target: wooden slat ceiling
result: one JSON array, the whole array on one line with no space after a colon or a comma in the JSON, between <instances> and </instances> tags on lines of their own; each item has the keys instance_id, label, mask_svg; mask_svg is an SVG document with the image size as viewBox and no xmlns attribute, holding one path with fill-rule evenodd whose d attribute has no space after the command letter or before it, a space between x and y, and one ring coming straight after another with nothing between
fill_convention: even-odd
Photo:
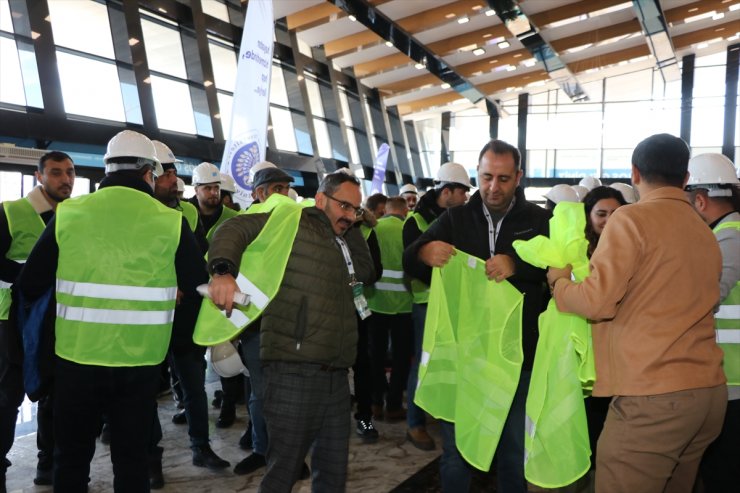
<instances>
[{"instance_id":1,"label":"wooden slat ceiling","mask_svg":"<svg viewBox=\"0 0 740 493\"><path fill-rule=\"evenodd\" d=\"M552 82L544 69L507 29L496 15L485 15L489 9L486 0L369 0L371 4L477 88L491 99L511 99L533 82ZM437 107L443 112L444 106L463 98L451 88L444 89L439 78L423 69L409 78L409 68L416 62L392 47L382 46L386 41L363 25L346 24L344 30L333 28L335 22L352 23L346 14L329 0L289 14L286 18L288 28L295 31L299 38L305 34L315 47L322 48L327 58L368 87L377 88L391 105L396 99L400 113L405 115ZM615 64L624 73L634 70L629 61L653 59L630 0L520 0L518 5L561 58L565 55L568 69L578 78L579 74L607 68L613 73ZM740 30L740 0L660 0L678 59L689 53L700 55L725 50L728 45L738 43L737 35ZM484 54L476 56L471 52L478 47L484 49ZM466 24L457 21L464 17L469 18ZM497 44L505 39L511 46Z\"/></svg>"}]
</instances>

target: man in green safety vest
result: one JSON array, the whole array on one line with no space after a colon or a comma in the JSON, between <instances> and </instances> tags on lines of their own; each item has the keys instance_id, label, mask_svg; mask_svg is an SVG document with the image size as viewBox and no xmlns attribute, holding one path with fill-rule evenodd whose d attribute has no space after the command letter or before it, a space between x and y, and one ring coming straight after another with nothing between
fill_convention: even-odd
<instances>
[{"instance_id":1,"label":"man in green safety vest","mask_svg":"<svg viewBox=\"0 0 740 493\"><path fill-rule=\"evenodd\" d=\"M196 344L191 340L201 301L200 295L189 296L183 293L178 293L179 302L175 310L173 322L173 332L168 355L171 371L175 374L179 389L179 396L184 408L172 417L172 421L177 424L187 423L194 466L217 470L231 466L229 462L222 459L211 448L209 442L208 411L207 395L205 391L205 367L204 362L205 348ZM154 196L167 207L181 212L189 227L193 232L203 254L207 252L208 243L196 208L189 202L179 200L177 196L177 172L175 164L179 162L167 145L154 139L153 143L160 164L155 175L155 183ZM160 422L158 416L154 423L155 429L150 455L150 484L153 490L164 487L164 477L162 473L162 457L163 449L158 445L162 437Z\"/></svg>"},{"instance_id":2,"label":"man in green safety vest","mask_svg":"<svg viewBox=\"0 0 740 493\"><path fill-rule=\"evenodd\" d=\"M713 312L718 301L722 259L716 239L689 203L683 190L688 179L689 146L681 139L669 134L656 134L641 141L632 153L632 182L641 197L637 203L618 208L612 215L590 260L591 274L580 283L571 282L571 268L557 269L551 266L547 277L559 311L580 315L594 322L592 334L596 372L593 395L613 398L597 445L596 468L596 491L600 493L624 493L666 491L690 491L704 450L720 434L727 401L726 379L722 367L722 352L716 342Z\"/></svg>"},{"instance_id":3,"label":"man in green safety vest","mask_svg":"<svg viewBox=\"0 0 740 493\"><path fill-rule=\"evenodd\" d=\"M15 313L11 311L11 287L46 224L53 216L58 204L70 197L74 186L75 168L72 160L66 153L51 150L40 158L35 176L38 185L25 198L0 204L0 488L4 488L6 468L10 465L6 455L12 446L18 408L22 402L24 393L21 369L23 353L15 321ZM37 444L39 448L37 469L34 483L38 485L51 484L53 461L53 429L52 398L48 395L39 400L37 411L37 421L38 425Z\"/></svg>"},{"instance_id":4,"label":"man in green safety vest","mask_svg":"<svg viewBox=\"0 0 740 493\"><path fill-rule=\"evenodd\" d=\"M54 288L56 301L54 383L55 458L53 479L55 490L74 493L87 491L91 461L102 415L106 415L110 424L114 489L122 491L149 491L148 453L155 409L160 365L169 345L178 288L189 294L206 279L203 258L191 231L181 214L164 206L153 197L153 169L157 162L155 149L150 140L137 132L124 130L111 139L105 156L106 176L95 193L62 203L41 235L17 281L18 289L31 302Z\"/></svg>"},{"instance_id":5,"label":"man in green safety vest","mask_svg":"<svg viewBox=\"0 0 740 493\"><path fill-rule=\"evenodd\" d=\"M408 207L405 199L401 197L391 197L386 200L384 215L373 229L380 249L380 259L383 269L380 279L372 285L365 288L368 305L373 314L368 320L368 327L372 382L372 406L376 415L383 414L386 421L390 422L405 419L406 415L402 405L403 390L407 381L411 354L411 293L402 268L402 258L403 248L402 235L403 223L408 212ZM390 336L391 370L390 379L386 379L386 363Z\"/></svg>"},{"instance_id":6,"label":"man in green safety vest","mask_svg":"<svg viewBox=\"0 0 740 493\"><path fill-rule=\"evenodd\" d=\"M468 200L468 195L471 185L467 170L461 164L449 162L442 165L437 172L434 188L426 192L419 200L414 210L408 216L403 227L403 243L405 249L420 237L446 209L462 205ZM419 362L421 358L423 338L429 292L429 285L418 279L412 278L411 283L413 299L412 309L413 335L413 355L407 385L407 438L413 445L422 450L431 450L435 448L434 440L426 430L426 414L414 401L418 378Z\"/></svg>"},{"instance_id":7,"label":"man in green safety vest","mask_svg":"<svg viewBox=\"0 0 740 493\"><path fill-rule=\"evenodd\" d=\"M431 278L431 268L444 266L457 249L484 260L486 277L497 282L507 280L524 296L521 329L523 361L519 375L502 361L502 369L516 384L509 411L504 423L495 423L501 430L501 436L496 450L498 491L525 493L524 464L525 409L527 392L538 335L537 321L547 302L545 278L546 272L521 260L511 244L518 239L527 240L539 235L548 236L550 212L526 200L523 189L519 185L522 174L520 153L516 147L499 140L492 140L485 145L479 154L478 175L479 190L465 205L447 209L419 238L404 251L404 268L414 277L428 283ZM455 433L457 424L442 421L443 450L440 468L443 492L465 492L469 490L472 476L471 467L462 457L456 445ZM475 388L476 392L486 389Z\"/></svg>"},{"instance_id":8,"label":"man in green safety vest","mask_svg":"<svg viewBox=\"0 0 740 493\"><path fill-rule=\"evenodd\" d=\"M220 189L221 177L219 169L211 163L202 162L193 170L192 183L195 189L195 195L188 201L197 208L199 217L206 233L206 238L210 243L217 228L226 220L238 215L237 211L224 206L221 201ZM216 422L216 428L227 428L233 425L236 417L236 402L244 387L242 374L230 378L220 377L223 394L220 404L220 412Z\"/></svg>"},{"instance_id":9,"label":"man in green safety vest","mask_svg":"<svg viewBox=\"0 0 740 493\"><path fill-rule=\"evenodd\" d=\"M736 465L740 459L740 223L740 185L732 161L722 154L708 153L695 156L689 162L689 179L686 189L690 201L699 214L715 233L722 255L722 276L720 280L720 304L715 314L715 323L718 344L724 353L723 366L728 382L728 403L722 431L717 439L707 448L700 466L700 476L706 493L730 491L737 486Z\"/></svg>"},{"instance_id":10,"label":"man in green safety vest","mask_svg":"<svg viewBox=\"0 0 740 493\"><path fill-rule=\"evenodd\" d=\"M237 317L237 311L232 302L234 293L250 283L255 303L264 306L260 321L260 357L265 377L265 393L263 412L270 442L267 451L267 469L260 488L265 491L290 491L300 475L306 454L312 448L313 489L317 491L344 491L347 471L349 439L350 401L347 370L355 361L357 342L356 309L366 308L361 286L375 277L368 249L358 229L351 226L362 216L360 184L351 174L336 172L326 176L320 185L316 197L316 206L299 209L297 229L292 231L286 258L274 259L269 251L262 254L260 268L268 269L267 262L283 266L283 272L271 272L270 279L280 279L277 291L270 300L259 300L254 286L263 287L265 279L250 281L249 266L240 265L242 256L249 254L250 245L259 243L262 231L270 229L271 216L296 207L281 208L277 206L268 213L243 214L225 223L215 235L209 253L208 268L213 277L209 290L212 301L230 317Z\"/></svg>"}]
</instances>

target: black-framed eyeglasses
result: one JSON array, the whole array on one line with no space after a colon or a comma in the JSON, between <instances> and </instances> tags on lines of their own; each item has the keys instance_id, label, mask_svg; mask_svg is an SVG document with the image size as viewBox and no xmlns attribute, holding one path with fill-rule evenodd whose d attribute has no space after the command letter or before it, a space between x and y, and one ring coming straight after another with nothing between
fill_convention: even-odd
<instances>
[{"instance_id":1,"label":"black-framed eyeglasses","mask_svg":"<svg viewBox=\"0 0 740 493\"><path fill-rule=\"evenodd\" d=\"M337 199L332 196L328 194L324 193L325 196L334 201L338 203L343 212L348 212L352 211L357 218L361 217L364 213L364 209L361 207L356 207L348 202Z\"/></svg>"}]
</instances>

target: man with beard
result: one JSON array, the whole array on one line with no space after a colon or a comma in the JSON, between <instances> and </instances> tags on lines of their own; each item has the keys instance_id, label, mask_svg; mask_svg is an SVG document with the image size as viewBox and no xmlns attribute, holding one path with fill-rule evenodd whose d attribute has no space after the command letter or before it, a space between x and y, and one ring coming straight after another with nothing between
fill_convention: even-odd
<instances>
[{"instance_id":1,"label":"man with beard","mask_svg":"<svg viewBox=\"0 0 740 493\"><path fill-rule=\"evenodd\" d=\"M524 463L525 404L538 336L538 317L547 304L546 271L529 265L518 256L512 245L516 239L527 240L539 235L549 236L549 212L526 200L523 189L519 185L523 174L519 149L501 140L491 140L481 150L477 169L479 189L464 206L447 209L404 253L404 266L411 275L429 284L431 276L431 267L440 267L446 264L457 249L484 260L487 278L499 282L507 280L524 295L521 332L523 361L516 391L502 430L496 453L498 491L525 493ZM454 423L442 422L443 450L440 467L443 492L467 492L470 488L472 468L461 456L456 446Z\"/></svg>"},{"instance_id":2,"label":"man with beard","mask_svg":"<svg viewBox=\"0 0 740 493\"><path fill-rule=\"evenodd\" d=\"M261 314L260 354L265 376L265 394L263 409L270 444L267 453L267 470L260 487L261 492L289 491L300 476L306 454L312 449L312 486L315 491L345 491L349 443L350 398L347 371L355 360L357 344L356 305L363 305L362 284L374 280L374 270L367 246L359 230L351 226L362 216L360 182L353 176L340 171L325 176L316 195L316 206L304 208L300 213L295 237L285 239L292 243L278 291ZM213 277L209 290L213 302L231 316L233 294L239 290L236 282L243 253L265 228L272 212L241 215L225 223L215 235L209 254L208 268Z\"/></svg>"},{"instance_id":3,"label":"man with beard","mask_svg":"<svg viewBox=\"0 0 740 493\"><path fill-rule=\"evenodd\" d=\"M46 224L53 216L58 204L71 196L75 177L74 161L66 154L58 151L52 151L41 156L35 176L39 184L25 198L0 204L0 491L5 491L5 472L10 463L5 457L13 444L17 411L22 402L24 393L21 369L23 353L15 321L15 312L11 318L11 287L20 272L22 266ZM52 484L53 453L52 398L48 395L39 401L37 418L38 426L37 442L39 459L34 483L38 485Z\"/></svg>"}]
</instances>

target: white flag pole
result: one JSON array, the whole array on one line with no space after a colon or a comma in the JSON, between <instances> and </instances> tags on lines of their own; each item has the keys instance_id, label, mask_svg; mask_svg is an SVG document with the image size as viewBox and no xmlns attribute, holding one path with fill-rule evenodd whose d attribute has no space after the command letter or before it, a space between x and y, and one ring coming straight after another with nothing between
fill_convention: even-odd
<instances>
[{"instance_id":1,"label":"white flag pole","mask_svg":"<svg viewBox=\"0 0 740 493\"><path fill-rule=\"evenodd\" d=\"M226 142L220 172L231 175L236 183L235 200L245 207L252 202L249 175L250 168L266 158L267 131L272 64L274 31L273 7L272 0L249 0L239 55L230 129Z\"/></svg>"}]
</instances>

